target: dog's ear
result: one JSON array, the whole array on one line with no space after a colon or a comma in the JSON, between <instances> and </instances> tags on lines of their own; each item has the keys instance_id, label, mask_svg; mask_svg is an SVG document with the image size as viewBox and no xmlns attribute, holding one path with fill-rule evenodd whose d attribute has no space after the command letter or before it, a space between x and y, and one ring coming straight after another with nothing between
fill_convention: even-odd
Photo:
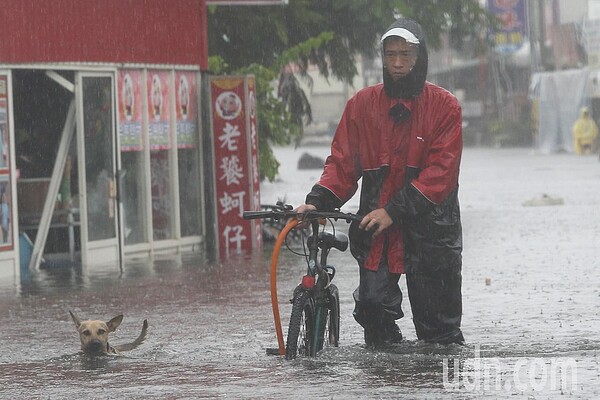
<instances>
[{"instance_id":1,"label":"dog's ear","mask_svg":"<svg viewBox=\"0 0 600 400\"><path fill-rule=\"evenodd\" d=\"M75 324L77 329L78 329L81 324L80 320L69 310L70 315L73 320Z\"/></svg>"},{"instance_id":2,"label":"dog's ear","mask_svg":"<svg viewBox=\"0 0 600 400\"><path fill-rule=\"evenodd\" d=\"M121 323L123 319L123 315L122 314L112 318L109 322L108 320L107 325L108 327L110 332L114 332L116 329Z\"/></svg>"}]
</instances>

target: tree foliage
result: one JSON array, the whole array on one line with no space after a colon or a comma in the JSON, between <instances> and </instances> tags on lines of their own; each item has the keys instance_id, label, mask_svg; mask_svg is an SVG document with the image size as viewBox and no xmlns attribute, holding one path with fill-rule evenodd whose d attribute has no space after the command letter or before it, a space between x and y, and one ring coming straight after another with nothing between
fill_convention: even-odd
<instances>
[{"instance_id":1,"label":"tree foliage","mask_svg":"<svg viewBox=\"0 0 600 400\"><path fill-rule=\"evenodd\" d=\"M210 6L208 18L209 48L211 73L234 73L251 72L256 74L259 106L259 118L261 175L271 180L276 176L278 164L270 150L270 144L297 143L302 134L303 125L311 121L310 105L298 84L296 75L308 79L306 72L310 64L316 66L322 76L350 83L357 74L354 57L359 54L369 58L376 57L379 50L378 39L387 27L399 16L411 17L421 23L430 47L439 46L441 33L448 33L453 46L460 48L466 43L479 43L480 34L485 31L491 19L475 0L290 0L287 5L271 6ZM273 87L272 82L279 82L278 87Z\"/></svg>"}]
</instances>

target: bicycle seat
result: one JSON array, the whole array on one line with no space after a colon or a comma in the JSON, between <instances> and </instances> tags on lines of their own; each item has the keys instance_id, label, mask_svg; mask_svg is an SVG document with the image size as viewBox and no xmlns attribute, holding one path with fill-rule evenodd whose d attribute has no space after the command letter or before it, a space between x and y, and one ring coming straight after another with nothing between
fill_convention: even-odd
<instances>
[{"instance_id":1,"label":"bicycle seat","mask_svg":"<svg viewBox=\"0 0 600 400\"><path fill-rule=\"evenodd\" d=\"M319 232L319 247L322 249L327 249L334 248L341 251L345 251L348 247L349 241L348 236L343 233L337 231L335 235L329 232Z\"/></svg>"}]
</instances>

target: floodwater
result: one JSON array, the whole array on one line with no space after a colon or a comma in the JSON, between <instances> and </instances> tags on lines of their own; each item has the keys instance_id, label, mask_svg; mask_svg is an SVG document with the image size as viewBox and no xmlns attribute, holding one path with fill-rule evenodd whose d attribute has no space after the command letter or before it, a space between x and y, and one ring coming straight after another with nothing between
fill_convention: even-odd
<instances>
[{"instance_id":1,"label":"floodwater","mask_svg":"<svg viewBox=\"0 0 600 400\"><path fill-rule=\"evenodd\" d=\"M600 261L598 254L600 239L600 162L593 156L583 157L567 154L541 155L522 149L466 149L464 153L460 196L464 230L463 295L463 329L468 346L436 346L416 341L407 298L404 307L406 315L399 323L406 342L377 352L362 347L362 331L352 318L352 292L358 281L357 267L349 254L333 251L329 260L337 266L336 283L341 292L341 347L326 349L315 358L290 361L266 354L266 349L277 347L269 291L270 244L259 253L214 264L195 258L164 259L126 266L125 271L56 269L39 271L23 282L0 278L0 399L48 399L89 398L115 399L292 398L326 399L371 398L451 399L508 398L543 399L600 398ZM139 348L118 356L91 358L79 354L79 341L67 310L72 310L81 318L108 319L123 312L124 322L111 337L112 345L131 341L139 334L143 319L149 319L149 336ZM282 162L281 181L262 185L262 203L273 203L280 197L297 206L321 172L316 170L296 171L296 161L302 152L325 157L327 148L307 147L299 149L276 149L276 154ZM302 259L282 250L277 288L285 333L290 307L287 300L303 272ZM354 199L344 209L355 212Z\"/></svg>"}]
</instances>

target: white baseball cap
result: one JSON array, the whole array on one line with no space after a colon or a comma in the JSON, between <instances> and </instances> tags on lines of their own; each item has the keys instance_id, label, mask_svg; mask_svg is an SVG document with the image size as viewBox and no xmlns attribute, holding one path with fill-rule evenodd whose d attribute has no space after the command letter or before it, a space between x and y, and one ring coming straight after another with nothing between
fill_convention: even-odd
<instances>
[{"instance_id":1,"label":"white baseball cap","mask_svg":"<svg viewBox=\"0 0 600 400\"><path fill-rule=\"evenodd\" d=\"M396 27L391 29L384 33L384 34L381 39L381 43L382 42L388 37L392 36L396 36L404 38L408 43L416 44L417 45L420 43L418 38L411 32L408 29Z\"/></svg>"}]
</instances>

